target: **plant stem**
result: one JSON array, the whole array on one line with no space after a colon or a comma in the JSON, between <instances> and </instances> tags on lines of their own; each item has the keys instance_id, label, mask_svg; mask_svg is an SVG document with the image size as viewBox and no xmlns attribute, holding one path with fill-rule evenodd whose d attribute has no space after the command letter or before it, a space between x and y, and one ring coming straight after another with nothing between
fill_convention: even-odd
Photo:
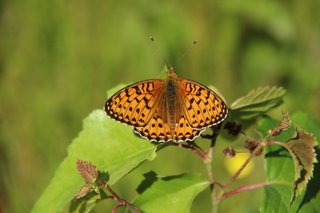
<instances>
[{"instance_id":1,"label":"plant stem","mask_svg":"<svg viewBox=\"0 0 320 213\"><path fill-rule=\"evenodd\" d=\"M268 185L278 184L281 185L287 185L291 186L293 185L289 183L273 182L262 182L264 183L260 183L247 186L238 188L230 191L226 193L225 193L221 199L221 201L232 195L245 191L249 190L254 189Z\"/></svg>"},{"instance_id":2,"label":"plant stem","mask_svg":"<svg viewBox=\"0 0 320 213\"><path fill-rule=\"evenodd\" d=\"M270 135L268 135L265 139L261 140L257 147L254 150L250 155L248 158L238 170L231 178L218 194L218 200L221 201L223 200L224 194L226 191L234 181L240 174L252 159L260 150L266 146L266 142L270 137Z\"/></svg>"},{"instance_id":3,"label":"plant stem","mask_svg":"<svg viewBox=\"0 0 320 213\"><path fill-rule=\"evenodd\" d=\"M218 207L219 203L217 201L216 197L216 193L214 189L214 183L213 185L214 180L213 171L212 160L212 156L211 154L211 158L208 158L205 160L204 161L206 165L208 176L208 180L209 178L210 183L213 183L210 185L211 197L211 202L212 200L211 208L211 212L213 213L217 213L218 211ZM211 151L209 151L208 156L209 154ZM210 149L211 150L211 146Z\"/></svg>"},{"instance_id":4,"label":"plant stem","mask_svg":"<svg viewBox=\"0 0 320 213\"><path fill-rule=\"evenodd\" d=\"M219 125L212 127L213 133L211 137L210 136L211 142L211 144L208 152L207 153L205 158L203 159L207 169L208 177L208 178L211 184L212 183L210 186L211 194L211 202L212 200L211 207L211 212L213 213L217 213L219 208L219 201L217 200L216 193L214 189L214 184L213 163L213 155L217 137L221 128L222 125L220 123Z\"/></svg>"},{"instance_id":5,"label":"plant stem","mask_svg":"<svg viewBox=\"0 0 320 213\"><path fill-rule=\"evenodd\" d=\"M138 208L133 205L129 203L125 200L119 197L108 185L108 184L98 180L99 183L102 184L103 188L106 188L112 195L114 200L118 201L120 204L115 207L112 211L113 212L115 212L119 207L123 206L128 208L132 211L136 213L142 213Z\"/></svg>"}]
</instances>

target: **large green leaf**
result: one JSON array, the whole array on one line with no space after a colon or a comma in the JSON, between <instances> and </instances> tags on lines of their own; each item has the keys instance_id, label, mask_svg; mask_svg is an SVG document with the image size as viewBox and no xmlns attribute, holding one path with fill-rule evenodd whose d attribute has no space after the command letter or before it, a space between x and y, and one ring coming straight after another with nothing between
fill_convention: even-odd
<instances>
[{"instance_id":1,"label":"large green leaf","mask_svg":"<svg viewBox=\"0 0 320 213\"><path fill-rule=\"evenodd\" d=\"M103 180L107 181L109 185L112 185L146 159L153 159L155 156L155 145L146 140L139 137L134 134L131 127L118 123L108 118L103 110L95 110L84 120L83 129L77 138L73 140L72 144L68 148L68 155L59 166L52 180L34 206L32 212L36 213L44 211L48 213L53 212L58 212L71 200L76 196L77 192L85 183L83 179L76 169L76 162L78 159L91 162L98 168Z\"/></svg>"},{"instance_id":2,"label":"large green leaf","mask_svg":"<svg viewBox=\"0 0 320 213\"><path fill-rule=\"evenodd\" d=\"M197 173L189 173L173 176L163 177L161 178L156 176L155 172L151 172L145 175L147 179L143 182L144 186L138 188L138 191L143 193L132 203L137 207L143 212L154 213L173 212L177 213L190 212L191 206L193 201L198 194L205 189L210 185L204 177Z\"/></svg>"}]
</instances>

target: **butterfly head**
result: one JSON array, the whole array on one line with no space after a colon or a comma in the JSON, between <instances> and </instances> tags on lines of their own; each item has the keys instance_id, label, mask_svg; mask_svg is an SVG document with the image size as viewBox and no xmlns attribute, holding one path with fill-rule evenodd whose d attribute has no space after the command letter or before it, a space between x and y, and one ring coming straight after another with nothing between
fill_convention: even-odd
<instances>
[{"instance_id":1,"label":"butterfly head","mask_svg":"<svg viewBox=\"0 0 320 213\"><path fill-rule=\"evenodd\" d=\"M177 75L174 69L174 67L169 67L169 68L166 73L166 77L177 77Z\"/></svg>"}]
</instances>

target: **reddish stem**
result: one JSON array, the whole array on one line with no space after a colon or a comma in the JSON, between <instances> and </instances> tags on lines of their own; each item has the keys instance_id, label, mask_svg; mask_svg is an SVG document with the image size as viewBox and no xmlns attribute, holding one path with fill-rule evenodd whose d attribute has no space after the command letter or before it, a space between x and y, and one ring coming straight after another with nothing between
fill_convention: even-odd
<instances>
[{"instance_id":1,"label":"reddish stem","mask_svg":"<svg viewBox=\"0 0 320 213\"><path fill-rule=\"evenodd\" d=\"M223 185L222 184L218 182L213 181L208 183L213 184L215 184L219 186L221 188L223 188Z\"/></svg>"},{"instance_id":2,"label":"reddish stem","mask_svg":"<svg viewBox=\"0 0 320 213\"><path fill-rule=\"evenodd\" d=\"M112 209L111 213L115 213L119 207L125 206L124 205L120 204L116 206Z\"/></svg>"},{"instance_id":3,"label":"reddish stem","mask_svg":"<svg viewBox=\"0 0 320 213\"><path fill-rule=\"evenodd\" d=\"M266 145L267 146L274 144L275 144L279 145L284 146L284 143L277 141L270 141L272 142L267 142Z\"/></svg>"},{"instance_id":4,"label":"reddish stem","mask_svg":"<svg viewBox=\"0 0 320 213\"><path fill-rule=\"evenodd\" d=\"M292 185L289 183L285 183L269 182L262 182L264 183L260 183L247 186L238 188L230 191L226 193L225 193L221 199L221 201L232 195L237 194L237 193L253 189L268 185L276 184L287 185Z\"/></svg>"},{"instance_id":5,"label":"reddish stem","mask_svg":"<svg viewBox=\"0 0 320 213\"><path fill-rule=\"evenodd\" d=\"M192 146L184 144L178 143L173 143L171 144L179 147L185 148L195 153L201 157L203 159L207 158L206 157L206 154L205 153L202 149L198 147L198 149Z\"/></svg>"},{"instance_id":6,"label":"reddish stem","mask_svg":"<svg viewBox=\"0 0 320 213\"><path fill-rule=\"evenodd\" d=\"M120 204L115 207L112 211L112 213L114 213L119 207L123 206L128 208L132 211L136 213L142 213L138 208L124 200L117 195L108 185L108 184L99 180L98 181L101 185L102 183L102 187L107 189L112 195L111 197L113 196L114 201L115 200L119 202Z\"/></svg>"}]
</instances>

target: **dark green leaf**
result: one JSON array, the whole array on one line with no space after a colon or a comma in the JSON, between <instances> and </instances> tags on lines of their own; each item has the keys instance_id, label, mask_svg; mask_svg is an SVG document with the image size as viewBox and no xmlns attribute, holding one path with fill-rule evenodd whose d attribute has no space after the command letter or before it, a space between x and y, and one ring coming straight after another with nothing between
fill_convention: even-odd
<instances>
[{"instance_id":1,"label":"dark green leaf","mask_svg":"<svg viewBox=\"0 0 320 213\"><path fill-rule=\"evenodd\" d=\"M284 185L272 184L274 185L270 185L264 186L264 198L261 204L260 208L260 212L263 213L268 213L275 212L283 213L288 212L289 208L290 201L292 196L292 191L293 187L292 186Z\"/></svg>"}]
</instances>

